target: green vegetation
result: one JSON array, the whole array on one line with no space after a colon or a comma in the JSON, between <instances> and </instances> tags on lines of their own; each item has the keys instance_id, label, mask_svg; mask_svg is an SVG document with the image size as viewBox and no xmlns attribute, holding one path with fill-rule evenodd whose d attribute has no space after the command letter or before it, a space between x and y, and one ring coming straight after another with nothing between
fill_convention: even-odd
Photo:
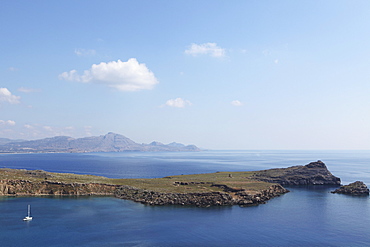
<instances>
[{"instance_id":1,"label":"green vegetation","mask_svg":"<svg viewBox=\"0 0 370 247\"><path fill-rule=\"evenodd\" d=\"M225 190L225 187L230 190L245 190L252 194L264 189L268 189L271 185L271 183L257 181L249 178L257 172L221 172L205 174L170 176L162 178L146 179L113 179L99 176L87 175L81 175L65 173L52 173L39 170L34 170L30 171L26 170L5 169L0 169L0 180L24 180L32 182L40 182L45 181L52 182L56 182L68 184L78 183L85 184L94 183L116 185L126 185L146 190L167 193L190 193L213 192L220 192Z\"/></svg>"},{"instance_id":2,"label":"green vegetation","mask_svg":"<svg viewBox=\"0 0 370 247\"><path fill-rule=\"evenodd\" d=\"M114 184L118 184L116 179L110 179L105 177L89 175L81 175L66 173L53 173L40 170L28 170L20 169L22 170L14 169L2 168L0 171L0 179L19 180L24 180L32 182L40 182L44 181L66 183L66 184L73 183L91 183Z\"/></svg>"}]
</instances>

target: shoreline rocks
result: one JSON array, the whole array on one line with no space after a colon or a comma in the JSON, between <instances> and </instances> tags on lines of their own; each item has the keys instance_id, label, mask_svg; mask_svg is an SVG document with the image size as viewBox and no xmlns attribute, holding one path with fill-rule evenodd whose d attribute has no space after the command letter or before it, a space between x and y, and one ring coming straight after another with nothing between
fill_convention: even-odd
<instances>
[{"instance_id":1,"label":"shoreline rocks","mask_svg":"<svg viewBox=\"0 0 370 247\"><path fill-rule=\"evenodd\" d=\"M58 182L45 181L39 182L33 182L26 180L10 180L6 179L4 180L0 180L0 196L34 196L51 195L66 196L70 195L73 196L96 195L114 195L114 190L118 187L115 185L104 184L94 183L72 183L70 184Z\"/></svg>"},{"instance_id":2,"label":"shoreline rocks","mask_svg":"<svg viewBox=\"0 0 370 247\"><path fill-rule=\"evenodd\" d=\"M358 196L368 196L369 194L369 188L361 181L357 181L346 185L344 185L337 189L331 192L332 193L344 194Z\"/></svg>"},{"instance_id":3,"label":"shoreline rocks","mask_svg":"<svg viewBox=\"0 0 370 247\"><path fill-rule=\"evenodd\" d=\"M218 192L196 193L164 193L140 189L130 186L125 185L118 188L115 192L115 197L134 201L149 205L194 205L199 207L220 206L232 205L247 206L266 203L270 199L279 196L290 191L279 185L271 185L268 190L263 190L258 193L250 194L244 190L233 193L227 192Z\"/></svg>"},{"instance_id":4,"label":"shoreline rocks","mask_svg":"<svg viewBox=\"0 0 370 247\"><path fill-rule=\"evenodd\" d=\"M0 179L0 196L42 196L47 195L68 196L105 195L130 200L148 205L191 205L201 207L234 205L247 206L262 204L273 198L289 192L283 185L340 185L340 179L332 175L322 161L316 161L304 166L296 166L285 168L273 169L251 172L246 172L198 174L181 176L175 176L177 180L171 181L172 177L166 177L161 179L145 180L138 179L128 180L126 185L119 180L115 181L102 177L88 177L83 175L51 173L37 170L33 171L21 170L3 169L2 179ZM150 190L143 188L143 183L151 184ZM60 180L69 182L59 182Z\"/></svg>"}]
</instances>

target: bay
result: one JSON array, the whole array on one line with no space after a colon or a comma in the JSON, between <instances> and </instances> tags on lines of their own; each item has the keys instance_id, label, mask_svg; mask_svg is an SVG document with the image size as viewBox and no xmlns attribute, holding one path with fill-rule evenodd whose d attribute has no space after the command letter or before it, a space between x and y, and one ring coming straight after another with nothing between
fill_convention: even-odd
<instances>
[{"instance_id":1,"label":"bay","mask_svg":"<svg viewBox=\"0 0 370 247\"><path fill-rule=\"evenodd\" d=\"M309 187L290 187L291 192L271 200L267 204L251 207L242 208L235 206L202 208L177 206L148 206L133 202L109 197L0 197L0 246L298 246L370 246L370 203L369 197L355 197L329 193L334 188L323 186L311 186ZM227 171L244 171L303 165L320 159L325 162L331 172L342 179L344 184L358 180L370 185L370 151L245 151L209 151L190 153L142 153L138 152L116 153L62 154L0 154L0 167L23 169L40 169L53 172L68 172L98 175L116 178L152 178L172 175ZM28 203L32 205L33 221L23 223L22 218L26 215Z\"/></svg>"}]
</instances>

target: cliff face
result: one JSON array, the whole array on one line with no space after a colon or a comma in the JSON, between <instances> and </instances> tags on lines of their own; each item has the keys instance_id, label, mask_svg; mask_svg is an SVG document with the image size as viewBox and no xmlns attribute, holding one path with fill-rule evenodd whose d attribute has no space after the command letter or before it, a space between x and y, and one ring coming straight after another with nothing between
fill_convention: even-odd
<instances>
[{"instance_id":1,"label":"cliff face","mask_svg":"<svg viewBox=\"0 0 370 247\"><path fill-rule=\"evenodd\" d=\"M131 200L145 204L152 205L194 205L200 207L234 205L244 206L261 204L274 197L276 197L288 192L289 191L279 185L273 185L267 190L263 190L257 193L250 194L246 191L244 189L234 193L226 192L191 193L162 193L140 189L130 186L121 186L116 190L115 195L118 198Z\"/></svg>"},{"instance_id":2,"label":"cliff face","mask_svg":"<svg viewBox=\"0 0 370 247\"><path fill-rule=\"evenodd\" d=\"M287 168L282 168L265 170L257 172L252 178L261 181L273 183L277 183L283 185L340 185L340 178L333 176L322 161L318 161L316 162L312 162L304 166L295 166Z\"/></svg>"},{"instance_id":3,"label":"cliff face","mask_svg":"<svg viewBox=\"0 0 370 247\"><path fill-rule=\"evenodd\" d=\"M270 199L281 195L289 191L279 185L271 185L268 190L263 190L258 192L250 193L244 190L234 191L226 185L222 185L225 192L189 193L164 193L140 189L130 186L125 185L121 186L105 184L90 183L86 184L76 183L69 184L58 182L42 181L44 182L32 182L25 180L0 180L0 196L36 196L51 195L68 196L101 195L107 195L142 203L150 205L193 205L201 207L229 205L238 205L242 206L262 204Z\"/></svg>"},{"instance_id":4,"label":"cliff face","mask_svg":"<svg viewBox=\"0 0 370 247\"><path fill-rule=\"evenodd\" d=\"M73 183L69 184L58 182L51 182L47 181L39 182L32 182L25 180L6 180L0 180L0 196L9 195L14 195L12 196L21 195L33 196L46 195L113 195L115 190L117 186L113 185L104 184L88 183L89 184Z\"/></svg>"}]
</instances>

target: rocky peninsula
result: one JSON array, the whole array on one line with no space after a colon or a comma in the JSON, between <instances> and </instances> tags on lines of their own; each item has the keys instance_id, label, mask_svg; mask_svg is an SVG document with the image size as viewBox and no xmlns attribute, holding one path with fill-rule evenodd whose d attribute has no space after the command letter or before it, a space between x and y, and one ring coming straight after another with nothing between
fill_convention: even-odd
<instances>
[{"instance_id":1,"label":"rocky peninsula","mask_svg":"<svg viewBox=\"0 0 370 247\"><path fill-rule=\"evenodd\" d=\"M341 180L331 174L323 162L317 161L304 166L295 166L286 168L244 172L220 172L205 174L182 175L151 179L112 179L98 176L61 173L52 173L39 170L34 171L10 169L0 169L0 196L67 196L100 195L113 196L150 205L192 205L201 207L231 205L247 206L265 203L270 199L290 192L281 185L339 185Z\"/></svg>"}]
</instances>

